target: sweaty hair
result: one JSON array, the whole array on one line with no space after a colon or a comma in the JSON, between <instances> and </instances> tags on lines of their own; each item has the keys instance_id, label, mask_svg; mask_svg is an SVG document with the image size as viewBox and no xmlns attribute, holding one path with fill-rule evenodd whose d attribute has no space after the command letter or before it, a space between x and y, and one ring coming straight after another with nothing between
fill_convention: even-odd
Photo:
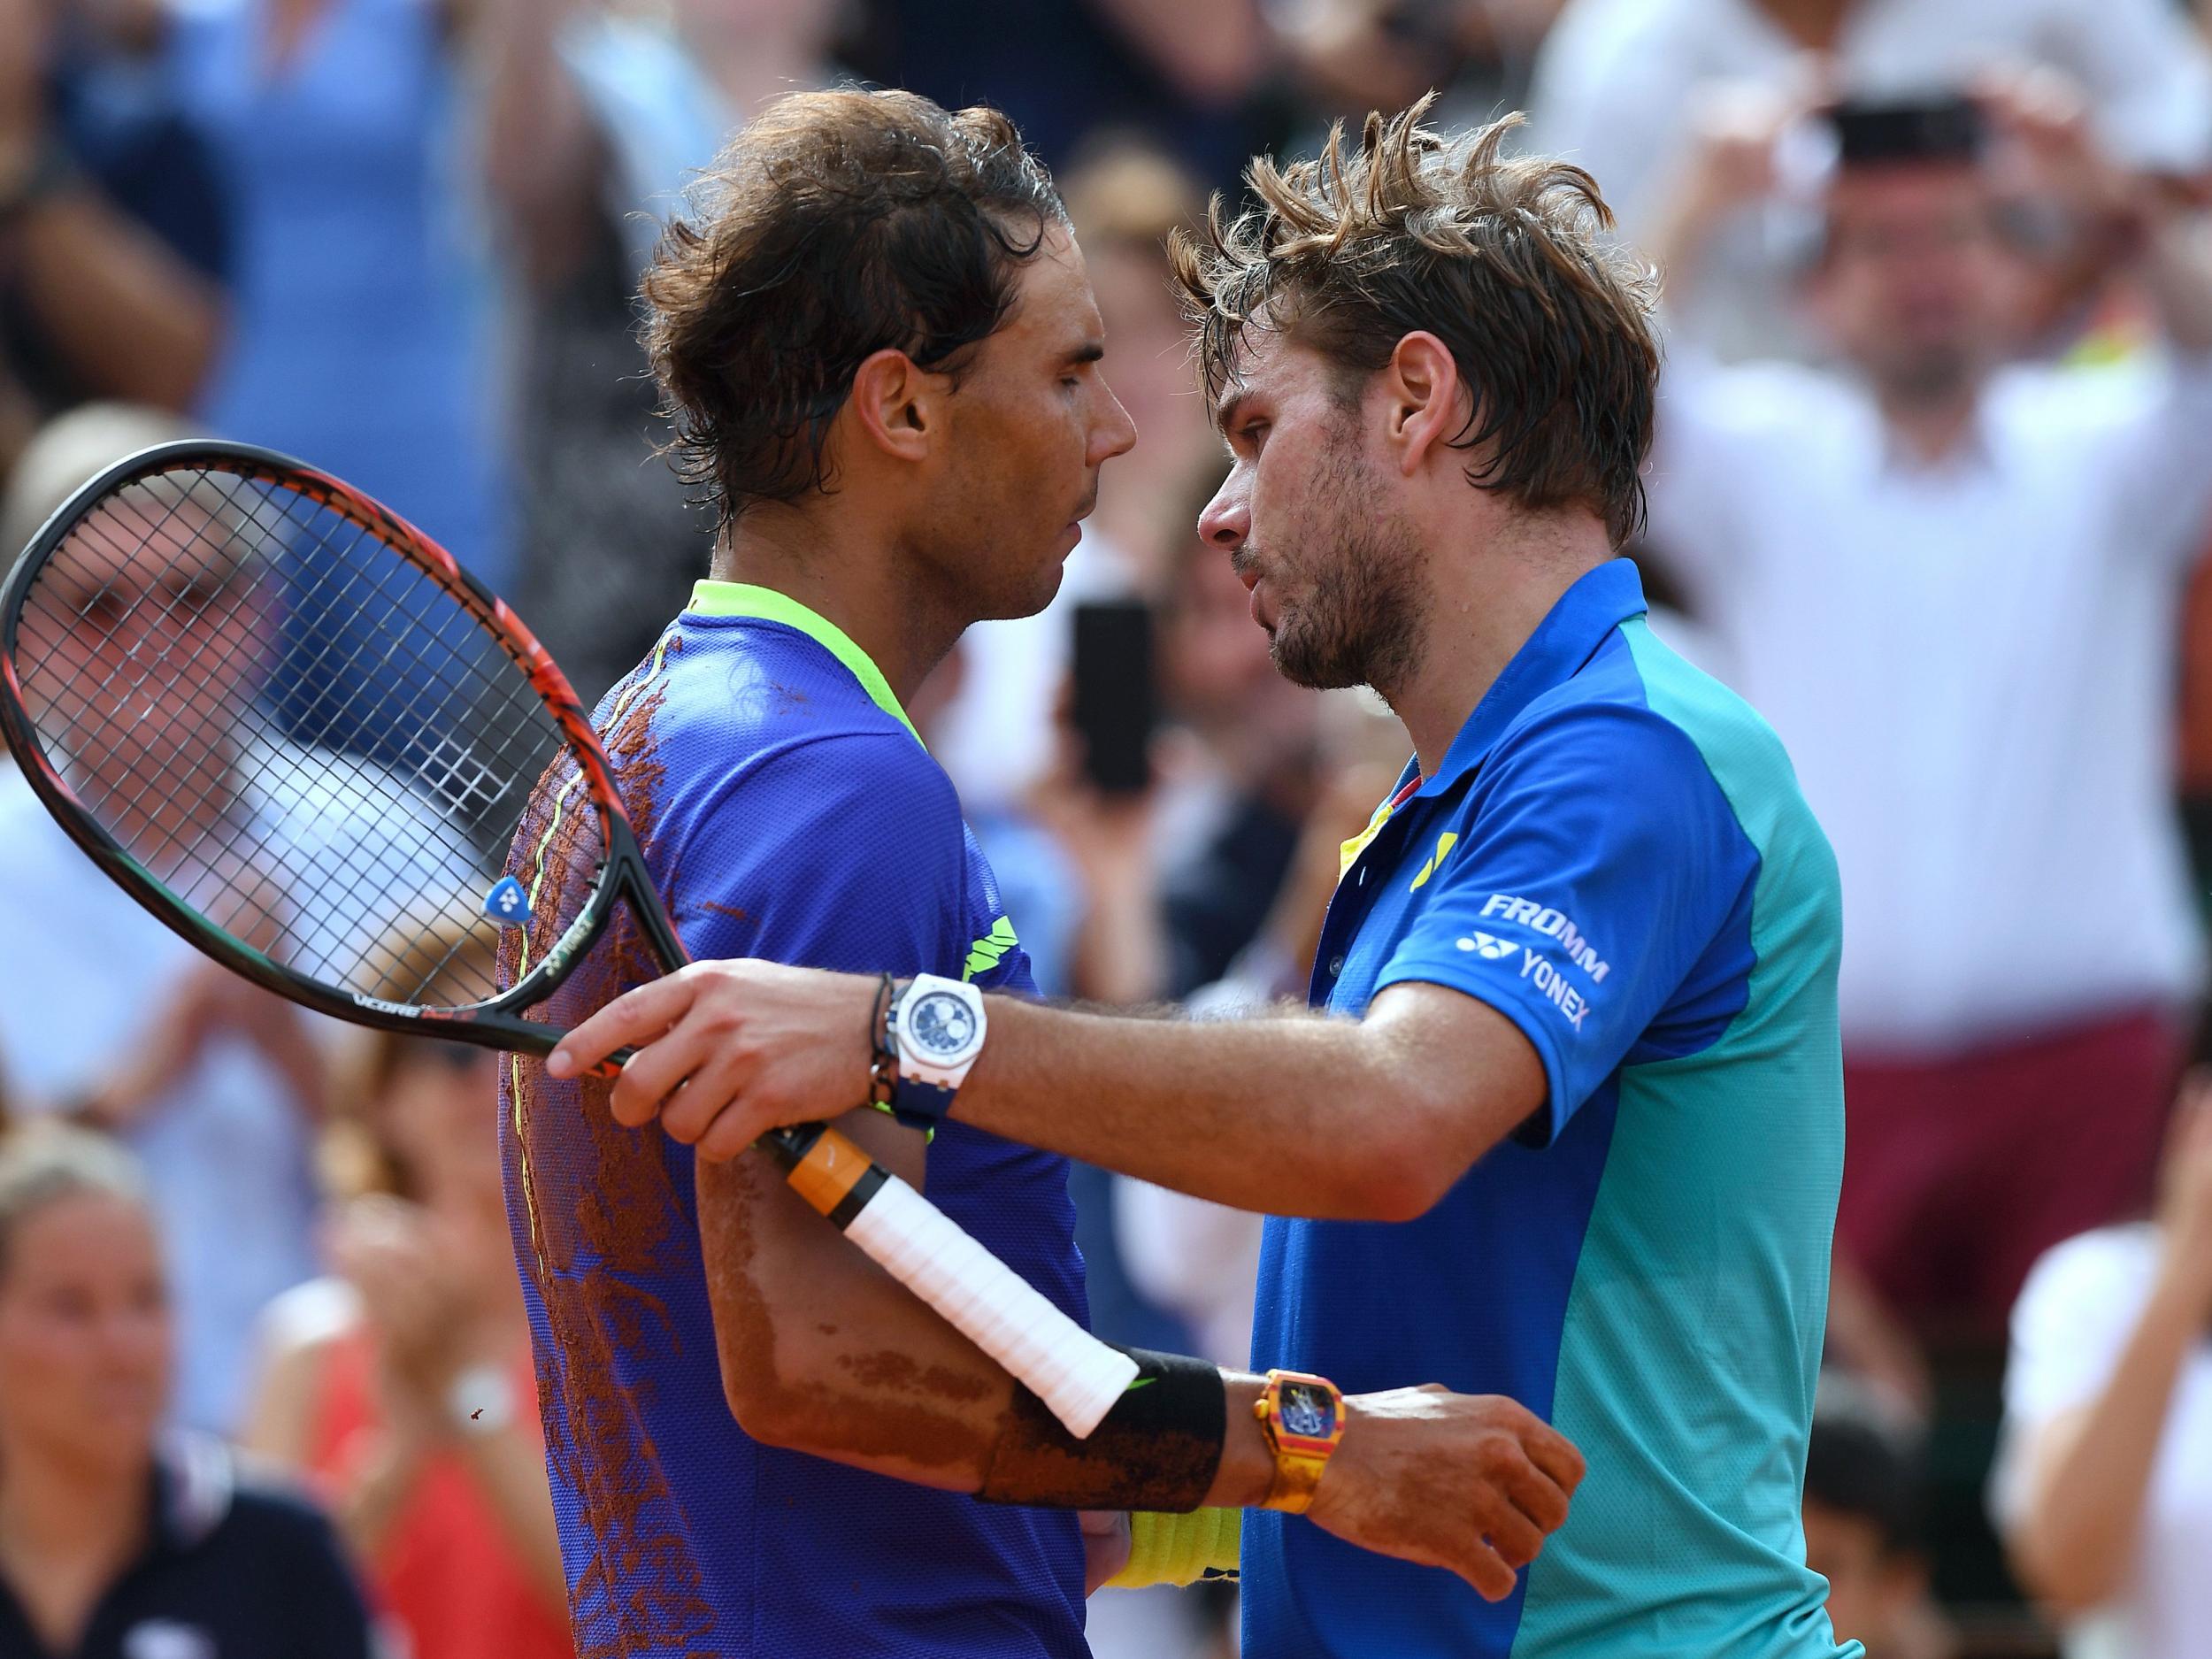
<instances>
[{"instance_id":1,"label":"sweaty hair","mask_svg":"<svg viewBox=\"0 0 2212 1659\"><path fill-rule=\"evenodd\" d=\"M1014 302L1018 267L1066 216L1049 177L1003 114L980 106L953 112L905 91L830 90L781 97L730 142L694 195L699 211L672 223L642 282L648 357L675 427L676 468L729 525L758 503L792 501L833 482L826 472L825 443L861 362L881 349L901 349L922 370L957 373L973 348L1002 326Z\"/></svg>"},{"instance_id":2,"label":"sweaty hair","mask_svg":"<svg viewBox=\"0 0 2212 1659\"><path fill-rule=\"evenodd\" d=\"M85 1195L112 1197L142 1208L147 1200L137 1161L121 1144L96 1133L61 1124L33 1121L12 1129L0 1142L0 1278L11 1269L14 1242L21 1227L36 1214L61 1200Z\"/></svg>"},{"instance_id":3,"label":"sweaty hair","mask_svg":"<svg viewBox=\"0 0 2212 1659\"><path fill-rule=\"evenodd\" d=\"M1358 150L1348 152L1340 123L1318 158L1286 165L1256 157L1246 176L1257 204L1225 221L1217 196L1202 234L1173 238L1170 256L1197 340L1199 370L1210 401L1233 380L1247 332L1265 329L1316 349L1340 367L1348 402L1360 380L1384 366L1405 334L1426 330L1447 344L1475 398L1471 416L1451 442L1481 454L1467 478L1536 511L1582 504L1602 518L1616 547L1637 534L1645 516L1640 471L1650 446L1659 354L1651 323L1655 276L1600 240L1613 222L1593 179L1582 169L1553 158L1504 158L1500 147L1518 115L1450 139L1420 124L1432 98L1390 119L1371 113Z\"/></svg>"}]
</instances>

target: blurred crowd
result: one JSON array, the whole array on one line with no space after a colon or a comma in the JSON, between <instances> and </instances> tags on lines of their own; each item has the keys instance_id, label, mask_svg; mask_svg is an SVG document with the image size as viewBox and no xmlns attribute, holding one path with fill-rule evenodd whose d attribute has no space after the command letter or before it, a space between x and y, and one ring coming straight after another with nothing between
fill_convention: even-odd
<instances>
[{"instance_id":1,"label":"blurred crowd","mask_svg":"<svg viewBox=\"0 0 2212 1659\"><path fill-rule=\"evenodd\" d=\"M1839 856L1847 910L1841 1005L1849 1144L1804 1526L1839 1631L1879 1655L2212 1655L2212 1087L2199 1077L2212 807L2212 20L2175 0L0 0L0 550L12 556L73 488L142 444L200 433L268 445L350 480L417 523L515 603L589 701L633 665L707 566L709 529L665 464L634 295L661 227L726 134L780 91L856 80L1003 107L1055 169L1086 252L1138 448L1112 466L1050 611L973 629L911 711L962 794L1048 995L1209 1012L1302 995L1340 859L1404 759L1400 729L1366 693L1308 694L1277 675L1240 583L1194 526L1225 464L1193 385L1162 250L1256 150L1310 150L1329 122L1440 90L1442 123L1526 109L1521 142L1585 165L1663 281L1668 357L1640 560L1660 633L1775 724ZM490 1056L453 1044L325 1031L208 965L104 882L0 770L0 1653L152 1654L132 1631L191 1626L214 1648L473 1659L568 1650L526 1333L500 1195ZM1117 1340L1243 1363L1257 1260L1257 1218L1078 1169L1094 1321ZM1227 1654L1229 1595L1150 1592L1093 1601L1102 1659Z\"/></svg>"}]
</instances>

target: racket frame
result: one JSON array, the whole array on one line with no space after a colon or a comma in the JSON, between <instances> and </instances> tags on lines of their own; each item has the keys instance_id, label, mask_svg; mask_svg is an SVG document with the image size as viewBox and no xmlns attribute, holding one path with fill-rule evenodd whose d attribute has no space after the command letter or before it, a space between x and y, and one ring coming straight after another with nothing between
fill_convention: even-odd
<instances>
[{"instance_id":1,"label":"racket frame","mask_svg":"<svg viewBox=\"0 0 2212 1659\"><path fill-rule=\"evenodd\" d=\"M559 1028L523 1018L516 1012L549 996L572 962L595 944L611 920L617 902L626 901L653 949L671 971L689 961L657 895L597 734L563 672L511 610L434 541L380 503L337 480L273 450L221 441L184 440L139 451L87 482L49 518L0 584L0 735L22 764L27 782L66 833L107 874L181 937L249 979L296 1003L343 1020L396 1033L426 1035L544 1056L565 1034ZM93 508L130 484L175 472L187 465L291 489L366 530L420 570L465 608L523 669L586 774L587 792L601 820L604 849L589 899L544 956L508 991L451 1010L398 1002L343 990L299 973L201 917L106 831L73 792L39 737L24 697L16 661L21 618L39 573Z\"/></svg>"},{"instance_id":2,"label":"racket frame","mask_svg":"<svg viewBox=\"0 0 2212 1659\"><path fill-rule=\"evenodd\" d=\"M573 963L601 939L618 902L626 902L662 965L672 972L691 961L654 885L602 743L564 673L509 606L418 528L345 482L272 449L219 440L180 440L127 456L82 486L49 518L0 582L0 735L22 764L27 783L60 826L101 870L189 944L249 979L295 1003L356 1025L544 1057L566 1033L516 1012L549 996ZM128 485L189 466L289 488L358 526L412 563L465 609L524 670L583 771L605 843L588 900L542 958L506 991L478 1002L448 1010L391 1002L335 988L288 968L197 914L92 818L47 753L25 701L16 660L21 616L41 571L93 508ZM1077 1438L1087 1437L1137 1371L1136 1363L1084 1331L910 1187L834 1130L818 1122L772 1130L754 1144L774 1158L801 1197L1041 1398ZM600 1077L618 1075L626 1049L595 1068Z\"/></svg>"}]
</instances>

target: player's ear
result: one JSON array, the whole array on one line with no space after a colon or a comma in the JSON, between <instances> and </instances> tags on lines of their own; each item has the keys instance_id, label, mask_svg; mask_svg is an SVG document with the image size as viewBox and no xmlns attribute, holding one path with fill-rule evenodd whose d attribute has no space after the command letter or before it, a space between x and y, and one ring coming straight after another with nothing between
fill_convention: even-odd
<instances>
[{"instance_id":1,"label":"player's ear","mask_svg":"<svg viewBox=\"0 0 2212 1659\"><path fill-rule=\"evenodd\" d=\"M849 407L867 442L893 457L914 463L924 459L943 419L942 403L947 377L920 370L902 351L887 348L866 357L856 372Z\"/></svg>"},{"instance_id":2,"label":"player's ear","mask_svg":"<svg viewBox=\"0 0 2212 1659\"><path fill-rule=\"evenodd\" d=\"M1402 337L1381 372L1387 400L1388 422L1386 433L1402 473L1411 475L1439 445L1447 445L1466 426L1472 413L1472 396L1448 347L1436 334L1417 330Z\"/></svg>"}]
</instances>

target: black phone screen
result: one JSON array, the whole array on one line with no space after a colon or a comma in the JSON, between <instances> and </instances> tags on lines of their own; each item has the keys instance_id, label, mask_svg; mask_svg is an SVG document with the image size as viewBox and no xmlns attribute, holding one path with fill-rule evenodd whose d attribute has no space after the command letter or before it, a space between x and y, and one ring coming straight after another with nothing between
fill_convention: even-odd
<instances>
[{"instance_id":1,"label":"black phone screen","mask_svg":"<svg viewBox=\"0 0 2212 1659\"><path fill-rule=\"evenodd\" d=\"M1141 792L1150 782L1150 744L1158 718L1154 657L1154 627L1150 608L1138 600L1080 603L1075 608L1071 720L1079 741L1085 772L1094 786L1107 794Z\"/></svg>"}]
</instances>

